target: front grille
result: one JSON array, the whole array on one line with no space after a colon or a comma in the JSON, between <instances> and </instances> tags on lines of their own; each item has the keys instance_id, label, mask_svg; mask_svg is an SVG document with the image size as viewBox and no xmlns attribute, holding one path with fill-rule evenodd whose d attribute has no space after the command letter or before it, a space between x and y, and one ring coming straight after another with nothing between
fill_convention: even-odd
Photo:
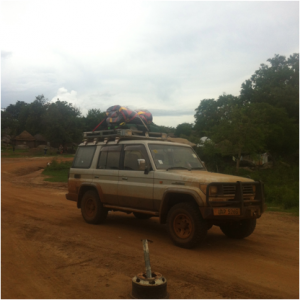
<instances>
[{"instance_id":1,"label":"front grille","mask_svg":"<svg viewBox=\"0 0 300 300\"><path fill-rule=\"evenodd\" d=\"M223 190L223 195L226 195L235 194L236 190L236 186L234 185L224 185L222 186ZM251 194L255 193L253 191L253 186L251 185L243 185L243 194Z\"/></svg>"}]
</instances>

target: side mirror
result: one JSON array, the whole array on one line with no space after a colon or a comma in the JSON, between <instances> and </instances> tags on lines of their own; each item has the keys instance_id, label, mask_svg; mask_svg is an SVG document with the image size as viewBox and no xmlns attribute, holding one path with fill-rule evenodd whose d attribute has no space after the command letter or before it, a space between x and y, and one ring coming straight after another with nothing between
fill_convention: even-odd
<instances>
[{"instance_id":1,"label":"side mirror","mask_svg":"<svg viewBox=\"0 0 300 300\"><path fill-rule=\"evenodd\" d=\"M144 174L148 174L149 172L149 168L150 167L146 166L146 160L144 159L138 159L139 169L140 170L144 171Z\"/></svg>"},{"instance_id":2,"label":"side mirror","mask_svg":"<svg viewBox=\"0 0 300 300\"><path fill-rule=\"evenodd\" d=\"M139 169L140 170L144 170L146 166L146 162L145 159L138 159Z\"/></svg>"}]
</instances>

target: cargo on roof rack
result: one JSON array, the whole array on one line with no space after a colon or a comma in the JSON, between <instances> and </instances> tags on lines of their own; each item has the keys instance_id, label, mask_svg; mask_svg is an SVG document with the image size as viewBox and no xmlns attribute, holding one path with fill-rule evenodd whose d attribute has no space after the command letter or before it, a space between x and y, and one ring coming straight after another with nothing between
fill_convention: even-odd
<instances>
[{"instance_id":1,"label":"cargo on roof rack","mask_svg":"<svg viewBox=\"0 0 300 300\"><path fill-rule=\"evenodd\" d=\"M167 135L166 133L154 132L145 132L136 130L126 129L113 129L111 130L104 130L98 131L84 132L83 134L84 142L93 141L95 142L103 140L109 140L116 139L117 137L118 140L123 139L155 139L166 140L168 136Z\"/></svg>"}]
</instances>

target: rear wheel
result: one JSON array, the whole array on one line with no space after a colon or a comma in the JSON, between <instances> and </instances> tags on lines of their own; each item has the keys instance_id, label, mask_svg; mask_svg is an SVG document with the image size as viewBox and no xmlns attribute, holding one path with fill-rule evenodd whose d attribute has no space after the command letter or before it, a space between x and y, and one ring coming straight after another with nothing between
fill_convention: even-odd
<instances>
[{"instance_id":1,"label":"rear wheel","mask_svg":"<svg viewBox=\"0 0 300 300\"><path fill-rule=\"evenodd\" d=\"M220 226L221 231L229 238L242 239L252 234L255 229L256 225L256 219L245 219L247 220L242 220L223 225Z\"/></svg>"},{"instance_id":2,"label":"rear wheel","mask_svg":"<svg viewBox=\"0 0 300 300\"><path fill-rule=\"evenodd\" d=\"M133 212L134 216L139 219L148 219L152 217L152 215L145 214L136 212Z\"/></svg>"},{"instance_id":3,"label":"rear wheel","mask_svg":"<svg viewBox=\"0 0 300 300\"><path fill-rule=\"evenodd\" d=\"M204 241L207 233L207 223L202 217L198 207L192 203L186 203L185 202L174 205L169 212L167 217L167 221L169 234L174 244L180 247L185 248L190 248L194 247L198 243Z\"/></svg>"},{"instance_id":4,"label":"rear wheel","mask_svg":"<svg viewBox=\"0 0 300 300\"><path fill-rule=\"evenodd\" d=\"M87 223L94 224L98 224L104 222L107 216L108 212L109 211L105 208L103 206L96 191L92 190L88 190L84 195L82 199L81 205L81 209L82 215L84 219Z\"/></svg>"}]
</instances>

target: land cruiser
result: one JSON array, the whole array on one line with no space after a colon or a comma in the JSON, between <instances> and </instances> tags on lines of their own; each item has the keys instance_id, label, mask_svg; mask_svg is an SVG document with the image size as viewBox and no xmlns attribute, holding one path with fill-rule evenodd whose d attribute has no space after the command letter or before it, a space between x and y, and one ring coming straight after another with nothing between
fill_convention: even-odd
<instances>
[{"instance_id":1,"label":"land cruiser","mask_svg":"<svg viewBox=\"0 0 300 300\"><path fill-rule=\"evenodd\" d=\"M120 211L128 213L133 213L136 218L145 219L152 217L158 217L161 224L167 224L168 231L171 239L175 245L189 249L205 239L207 232L213 225L218 226L225 235L231 238L242 239L252 234L256 225L256 219L260 217L265 207L262 183L246 178L208 172L198 156L190 145L170 141L166 134L119 129L120 130L106 130L94 132L85 132L83 143L79 145L69 174L67 199L76 201L84 219L87 223L96 224L104 222L109 211Z\"/></svg>"}]
</instances>

